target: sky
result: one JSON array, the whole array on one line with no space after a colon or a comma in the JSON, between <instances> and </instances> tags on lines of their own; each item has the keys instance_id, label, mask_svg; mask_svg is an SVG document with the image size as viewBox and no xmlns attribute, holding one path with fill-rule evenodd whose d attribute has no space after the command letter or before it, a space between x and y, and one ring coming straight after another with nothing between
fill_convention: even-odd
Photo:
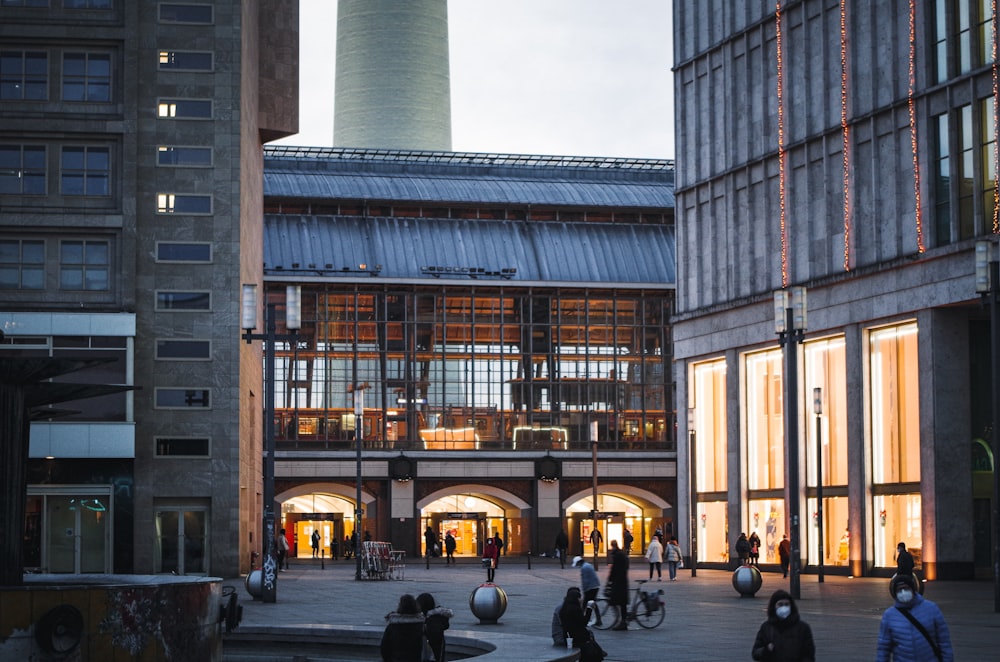
<instances>
[{"instance_id":1,"label":"sky","mask_svg":"<svg viewBox=\"0 0 1000 662\"><path fill-rule=\"evenodd\" d=\"M662 0L448 0L452 108L452 148L457 151L544 155L653 158L674 158L671 3ZM277 144L332 146L337 0L300 0L300 133Z\"/></svg>"}]
</instances>

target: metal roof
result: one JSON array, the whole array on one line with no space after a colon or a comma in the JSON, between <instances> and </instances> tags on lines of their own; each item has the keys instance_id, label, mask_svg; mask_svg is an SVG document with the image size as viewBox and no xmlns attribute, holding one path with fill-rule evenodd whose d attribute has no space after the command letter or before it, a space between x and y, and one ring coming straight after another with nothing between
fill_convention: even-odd
<instances>
[{"instance_id":1,"label":"metal roof","mask_svg":"<svg viewBox=\"0 0 1000 662\"><path fill-rule=\"evenodd\" d=\"M427 152L274 146L265 149L264 196L280 198L358 200L384 202L402 201L406 202L560 206L593 208L670 209L674 207L674 165L672 160L578 157L531 156L481 153Z\"/></svg>"},{"instance_id":2,"label":"metal roof","mask_svg":"<svg viewBox=\"0 0 1000 662\"><path fill-rule=\"evenodd\" d=\"M343 278L347 281L376 278L380 281L482 284L495 280L498 284L673 288L676 278L674 227L666 225L613 224L527 221L267 214L264 221L264 273L269 278L287 277L304 281Z\"/></svg>"}]
</instances>

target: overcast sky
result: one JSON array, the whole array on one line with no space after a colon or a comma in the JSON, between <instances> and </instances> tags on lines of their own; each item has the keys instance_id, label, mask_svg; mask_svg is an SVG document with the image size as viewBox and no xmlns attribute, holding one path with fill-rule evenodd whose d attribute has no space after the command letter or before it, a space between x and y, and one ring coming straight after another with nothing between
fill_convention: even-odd
<instances>
[{"instance_id":1,"label":"overcast sky","mask_svg":"<svg viewBox=\"0 0 1000 662\"><path fill-rule=\"evenodd\" d=\"M674 158L671 28L671 2L660 0L448 0L451 73L453 150L460 151L492 151L518 154ZM332 146L336 0L300 0L300 133L280 143L315 146Z\"/></svg>"}]
</instances>

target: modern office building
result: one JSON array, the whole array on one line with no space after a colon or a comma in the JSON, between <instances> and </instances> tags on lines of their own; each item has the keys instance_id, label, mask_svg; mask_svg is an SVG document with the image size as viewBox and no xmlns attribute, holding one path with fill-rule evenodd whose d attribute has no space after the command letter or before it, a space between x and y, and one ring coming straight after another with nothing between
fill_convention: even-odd
<instances>
[{"instance_id":1,"label":"modern office building","mask_svg":"<svg viewBox=\"0 0 1000 662\"><path fill-rule=\"evenodd\" d=\"M592 554L593 509L605 544L631 530L636 553L657 528L673 530L676 453L670 321L674 296L673 162L657 160L274 146L265 151L265 298L282 330L287 285L301 286L302 326L296 339L275 346L276 496L294 554L309 557L312 531L320 530L326 556L356 529L417 557L425 551L423 534L429 526L440 540L450 530L457 539L459 556L480 556L485 536L500 532L510 554L551 552L560 527L568 531L571 553Z\"/></svg>"},{"instance_id":2,"label":"modern office building","mask_svg":"<svg viewBox=\"0 0 1000 662\"><path fill-rule=\"evenodd\" d=\"M677 169L678 278L674 341L683 447L678 479L685 538L695 535L699 562L726 563L738 533L756 531L765 542L761 562L776 563L775 546L790 529L790 503L797 505L803 564L860 575L893 571L896 542L905 541L928 579L989 576L991 564L991 487L994 465L990 379L999 358L990 352L989 306L982 306L975 273L976 240L988 239L997 251L996 34L991 4L972 0L740 3L676 0L674 27ZM775 291L790 294L803 335L789 328L783 334L797 359L789 376L776 327ZM785 325L787 305L779 304L777 318ZM784 427L791 412L798 425Z\"/></svg>"},{"instance_id":3,"label":"modern office building","mask_svg":"<svg viewBox=\"0 0 1000 662\"><path fill-rule=\"evenodd\" d=\"M263 143L297 131L298 4L293 0L162 2L122 0L1 0L0 5L0 312L2 355L107 358L114 361L63 378L72 381L135 385L135 391L60 405L60 411L35 412L31 425L25 555L27 568L53 572L119 572L236 575L249 569L252 550L260 550L262 476L260 399L261 347L240 341L239 285L262 281Z\"/></svg>"}]
</instances>

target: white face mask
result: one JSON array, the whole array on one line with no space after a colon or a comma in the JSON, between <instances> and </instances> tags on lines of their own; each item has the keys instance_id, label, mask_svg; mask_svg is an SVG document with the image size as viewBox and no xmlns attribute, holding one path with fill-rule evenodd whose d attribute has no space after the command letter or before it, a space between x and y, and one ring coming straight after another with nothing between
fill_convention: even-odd
<instances>
[{"instance_id":1,"label":"white face mask","mask_svg":"<svg viewBox=\"0 0 1000 662\"><path fill-rule=\"evenodd\" d=\"M777 606L775 611L778 618L783 620L787 618L791 613L791 606L785 605L781 606Z\"/></svg>"},{"instance_id":2,"label":"white face mask","mask_svg":"<svg viewBox=\"0 0 1000 662\"><path fill-rule=\"evenodd\" d=\"M913 592L908 589L902 588L897 591L896 596L897 601L904 603L910 602L913 598Z\"/></svg>"}]
</instances>

